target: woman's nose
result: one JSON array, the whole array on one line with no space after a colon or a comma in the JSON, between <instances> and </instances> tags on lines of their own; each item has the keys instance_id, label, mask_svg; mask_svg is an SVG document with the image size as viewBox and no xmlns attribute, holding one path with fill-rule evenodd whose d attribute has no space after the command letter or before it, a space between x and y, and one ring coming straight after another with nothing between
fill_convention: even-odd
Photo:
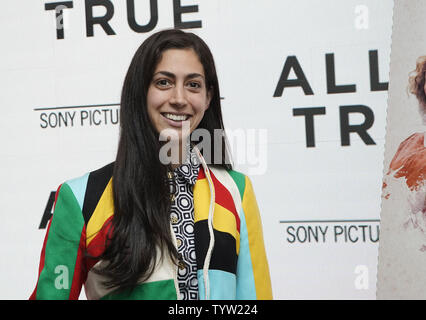
<instances>
[{"instance_id":1,"label":"woman's nose","mask_svg":"<svg viewBox=\"0 0 426 320\"><path fill-rule=\"evenodd\" d=\"M176 85L173 90L172 95L170 99L170 104L177 107L181 107L185 106L187 102L186 97L185 91L182 85Z\"/></svg>"}]
</instances>

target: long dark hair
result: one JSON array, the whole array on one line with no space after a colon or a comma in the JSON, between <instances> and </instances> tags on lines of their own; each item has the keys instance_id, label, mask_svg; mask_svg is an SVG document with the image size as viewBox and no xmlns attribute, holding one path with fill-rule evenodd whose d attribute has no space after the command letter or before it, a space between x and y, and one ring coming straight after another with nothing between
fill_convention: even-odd
<instances>
[{"instance_id":1,"label":"long dark hair","mask_svg":"<svg viewBox=\"0 0 426 320\"><path fill-rule=\"evenodd\" d=\"M106 286L116 288L120 291L134 288L138 282L146 280L152 275L157 259L162 258L163 253L167 252L174 263L177 263L177 251L173 243L170 226L170 194L166 179L168 168L159 161L159 153L161 146L158 133L149 119L146 102L148 89L155 69L161 58L163 52L168 49L184 49L191 48L197 54L205 72L206 86L212 96L210 105L198 127L208 130L213 139L215 129L224 130L221 110L219 86L213 57L206 43L195 34L175 29L158 32L147 38L137 50L132 60L124 81L121 97L120 124L120 136L117 154L113 172L113 196L115 212L112 221L112 233L107 241L105 250L99 258L109 262L95 271L107 277ZM225 135L221 139L222 161L219 165L226 169L231 169ZM158 257L157 247L160 247L161 257ZM210 151L214 154L214 142Z\"/></svg>"}]
</instances>

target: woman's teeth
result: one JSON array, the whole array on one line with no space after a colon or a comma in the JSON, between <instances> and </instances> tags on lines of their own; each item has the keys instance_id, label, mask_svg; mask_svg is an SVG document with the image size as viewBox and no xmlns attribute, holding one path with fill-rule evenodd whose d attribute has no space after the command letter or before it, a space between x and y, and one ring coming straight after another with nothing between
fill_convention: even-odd
<instances>
[{"instance_id":1,"label":"woman's teeth","mask_svg":"<svg viewBox=\"0 0 426 320\"><path fill-rule=\"evenodd\" d=\"M189 116L187 115L178 115L167 113L165 113L164 116L169 119L176 121L183 121L187 120Z\"/></svg>"}]
</instances>

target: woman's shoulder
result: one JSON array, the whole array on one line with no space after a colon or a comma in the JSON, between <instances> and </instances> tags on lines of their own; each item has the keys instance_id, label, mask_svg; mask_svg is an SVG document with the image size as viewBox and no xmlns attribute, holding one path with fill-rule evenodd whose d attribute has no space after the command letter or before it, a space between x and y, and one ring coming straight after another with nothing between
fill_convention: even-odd
<instances>
[{"instance_id":1,"label":"woman's shoulder","mask_svg":"<svg viewBox=\"0 0 426 320\"><path fill-rule=\"evenodd\" d=\"M81 189L87 189L90 185L90 189L99 187L104 188L111 178L113 173L114 161L100 168L87 172L83 175L65 181L64 183L71 187L72 191L77 191Z\"/></svg>"},{"instance_id":2,"label":"woman's shoulder","mask_svg":"<svg viewBox=\"0 0 426 320\"><path fill-rule=\"evenodd\" d=\"M100 168L87 172L83 175L75 178L70 179L64 182L59 189L59 192L64 184L70 188L82 211L86 221L87 222L97 205L102 195L110 183L113 174L114 162L112 162Z\"/></svg>"},{"instance_id":3,"label":"woman's shoulder","mask_svg":"<svg viewBox=\"0 0 426 320\"><path fill-rule=\"evenodd\" d=\"M222 167L212 166L210 168L213 173L218 180L229 190L233 189L236 187L241 198L243 198L247 185L251 183L249 177L245 174L239 171L232 169L226 169Z\"/></svg>"}]
</instances>

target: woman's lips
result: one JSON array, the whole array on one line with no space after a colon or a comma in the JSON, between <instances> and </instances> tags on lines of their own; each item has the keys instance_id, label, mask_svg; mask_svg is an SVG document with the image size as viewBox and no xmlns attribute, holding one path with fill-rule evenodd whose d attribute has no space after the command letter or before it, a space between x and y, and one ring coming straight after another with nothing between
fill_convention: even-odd
<instances>
[{"instance_id":1,"label":"woman's lips","mask_svg":"<svg viewBox=\"0 0 426 320\"><path fill-rule=\"evenodd\" d=\"M161 113L161 114L163 118L169 125L173 127L180 128L182 127L184 122L188 121L188 123L191 116L187 115L178 115L181 116L186 116L186 119L184 120L174 120L167 117L166 114L169 115L178 116L177 114L167 113Z\"/></svg>"}]
</instances>

